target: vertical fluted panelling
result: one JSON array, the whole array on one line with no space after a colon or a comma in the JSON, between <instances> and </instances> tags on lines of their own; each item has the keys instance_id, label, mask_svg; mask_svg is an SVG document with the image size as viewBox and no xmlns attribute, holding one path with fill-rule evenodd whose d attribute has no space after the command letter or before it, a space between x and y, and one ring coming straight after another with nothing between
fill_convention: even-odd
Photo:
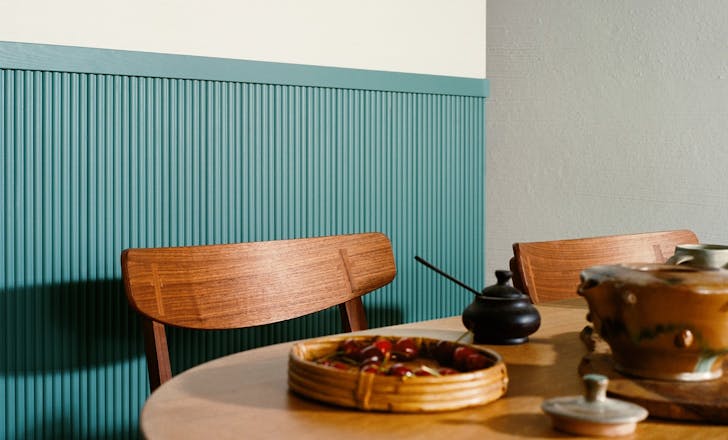
<instances>
[{"instance_id":1,"label":"vertical fluted panelling","mask_svg":"<svg viewBox=\"0 0 728 440\"><path fill-rule=\"evenodd\" d=\"M186 245L300 237L379 230L385 232L393 242L398 270L394 283L364 298L372 326L459 314L470 299L467 293L414 263L416 253L433 261L478 288L482 285L484 221L484 98L426 94L20 70L0 70L0 210L0 280L3 320L0 391L4 397L0 438L135 437L139 412L148 392L144 355L137 320L127 307L120 279L119 255L123 248ZM277 341L339 331L338 312L334 309L287 323L234 332L170 332L173 363L178 370L215 356Z\"/></svg>"}]
</instances>

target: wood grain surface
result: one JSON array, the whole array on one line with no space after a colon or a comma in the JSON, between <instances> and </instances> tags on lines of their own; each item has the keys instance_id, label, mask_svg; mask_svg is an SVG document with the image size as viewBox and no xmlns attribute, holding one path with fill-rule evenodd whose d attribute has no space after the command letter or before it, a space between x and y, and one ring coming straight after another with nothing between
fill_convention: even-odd
<instances>
[{"instance_id":1,"label":"wood grain surface","mask_svg":"<svg viewBox=\"0 0 728 440\"><path fill-rule=\"evenodd\" d=\"M368 233L324 237L217 245L138 249L127 249L122 254L122 270L128 299L132 307L143 315L161 323L197 329L223 329L240 328L271 323L294 318L351 300L391 282L395 275L394 259L390 242L384 234Z\"/></svg>"},{"instance_id":2,"label":"wood grain surface","mask_svg":"<svg viewBox=\"0 0 728 440\"><path fill-rule=\"evenodd\" d=\"M288 355L294 343L285 343L239 353L209 362L175 376L150 397L141 414L141 433L149 439L240 439L273 439L294 438L298 440L319 439L459 439L574 438L552 429L550 421L540 408L545 398L583 394L582 383L576 368L587 351L578 334L585 324L586 304L582 297L570 300L541 304L542 326L526 344L510 346L485 346L501 353L506 363L510 380L507 395L485 406L439 413L403 414L368 412L339 408L300 398L288 390L287 379ZM670 421L649 418L637 426L633 439L679 439L683 440L728 439L728 429L724 426ZM419 336L455 340L465 332L460 316L437 320L369 330L367 334Z\"/></svg>"}]
</instances>

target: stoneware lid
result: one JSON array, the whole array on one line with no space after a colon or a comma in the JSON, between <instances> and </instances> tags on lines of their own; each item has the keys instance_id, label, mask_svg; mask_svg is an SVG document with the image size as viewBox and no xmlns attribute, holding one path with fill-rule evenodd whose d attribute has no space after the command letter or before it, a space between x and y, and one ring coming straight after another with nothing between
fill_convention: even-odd
<instances>
[{"instance_id":1,"label":"stoneware lid","mask_svg":"<svg viewBox=\"0 0 728 440\"><path fill-rule=\"evenodd\" d=\"M593 266L582 271L581 276L583 281L590 280L600 282L604 282L609 280L631 285L651 286L681 290L688 290L697 293L728 293L728 269L703 269L687 266L650 263L632 263L630 264L604 265Z\"/></svg>"},{"instance_id":2,"label":"stoneware lid","mask_svg":"<svg viewBox=\"0 0 728 440\"><path fill-rule=\"evenodd\" d=\"M554 428L558 430L574 434L596 436L620 436L634 433L637 423L645 419L648 415L648 411L639 405L616 399L606 397L608 377L597 374L588 374L583 377L586 392L584 396L577 396L559 397L546 400L542 405L542 410L551 417Z\"/></svg>"}]
</instances>

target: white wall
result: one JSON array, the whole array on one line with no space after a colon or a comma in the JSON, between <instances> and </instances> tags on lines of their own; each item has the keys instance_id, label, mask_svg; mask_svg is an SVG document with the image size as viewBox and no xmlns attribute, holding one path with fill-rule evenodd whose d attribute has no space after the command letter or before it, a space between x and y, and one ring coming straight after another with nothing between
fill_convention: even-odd
<instances>
[{"instance_id":1,"label":"white wall","mask_svg":"<svg viewBox=\"0 0 728 440\"><path fill-rule=\"evenodd\" d=\"M0 0L0 41L11 41L132 50L318 65L484 78L486 67L486 0L246 0L132 0L116 1L90 0Z\"/></svg>"},{"instance_id":2,"label":"white wall","mask_svg":"<svg viewBox=\"0 0 728 440\"><path fill-rule=\"evenodd\" d=\"M685 1L679 0L488 0L488 76L492 85L487 111L486 258L488 281L493 282L492 270L507 267L512 242L555 239L682 228L694 229L701 241L728 244L728 5L720 0Z\"/></svg>"}]
</instances>

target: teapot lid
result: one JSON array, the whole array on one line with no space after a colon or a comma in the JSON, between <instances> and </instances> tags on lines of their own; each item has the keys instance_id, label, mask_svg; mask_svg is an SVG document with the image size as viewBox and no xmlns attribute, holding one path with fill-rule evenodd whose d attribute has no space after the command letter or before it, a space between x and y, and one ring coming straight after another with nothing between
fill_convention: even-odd
<instances>
[{"instance_id":1,"label":"teapot lid","mask_svg":"<svg viewBox=\"0 0 728 440\"><path fill-rule=\"evenodd\" d=\"M648 417L648 411L644 408L633 403L612 398L606 397L609 379L605 376L597 374L586 374L583 378L586 393L582 396L572 396L551 398L543 402L541 409L551 417L555 428L570 433L583 435L608 436L626 435L635 432L636 424Z\"/></svg>"},{"instance_id":2,"label":"teapot lid","mask_svg":"<svg viewBox=\"0 0 728 440\"><path fill-rule=\"evenodd\" d=\"M705 270L689 266L649 263L629 263L623 264L593 266L582 271L581 276L583 282L590 281L603 282L609 280L634 285L644 285L667 286L671 288L684 289L702 293L718 292L722 293L726 292L728 284L728 269L715 269Z\"/></svg>"},{"instance_id":3,"label":"teapot lid","mask_svg":"<svg viewBox=\"0 0 728 440\"><path fill-rule=\"evenodd\" d=\"M496 270L495 273L497 280L497 284L486 287L481 291L480 296L514 299L517 298L527 298L527 296L514 287L508 285L508 281L511 280L513 273L507 270Z\"/></svg>"}]
</instances>

